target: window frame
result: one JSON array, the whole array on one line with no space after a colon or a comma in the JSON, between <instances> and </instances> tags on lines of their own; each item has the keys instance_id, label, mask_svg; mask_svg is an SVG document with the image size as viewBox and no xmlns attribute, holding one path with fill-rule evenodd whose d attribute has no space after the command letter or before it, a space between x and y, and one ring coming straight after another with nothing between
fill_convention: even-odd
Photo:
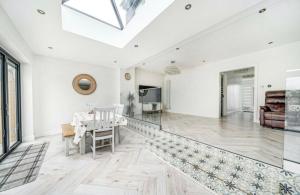
<instances>
[{"instance_id":1,"label":"window frame","mask_svg":"<svg viewBox=\"0 0 300 195\"><path fill-rule=\"evenodd\" d=\"M119 25L120 26L116 26L112 24L100 19L90 15L89 14L72 7L65 4L65 3L70 0L63 0L62 3L62 5L70 9L80 13L91 18L101 22L110 26L119 30L123 30L124 29L124 25L121 18L115 2L115 0L110 0L114 11L118 21Z\"/></svg>"},{"instance_id":2,"label":"window frame","mask_svg":"<svg viewBox=\"0 0 300 195\"><path fill-rule=\"evenodd\" d=\"M3 146L2 150L3 150L1 155L0 153L0 162L15 149L22 143L22 132L21 109L21 83L20 66L20 62L17 60L5 50L1 47L0 48L0 55L2 56L3 62L1 66L1 78L0 76L1 82L0 87L2 98L0 103L2 104L2 108L0 111L2 114L2 128L2 138L0 138L3 141L2 146ZM9 146L9 129L8 106L8 86L7 69L9 65L8 66L8 61L12 62L16 71L16 112L17 134L17 139L15 143L10 147Z\"/></svg>"}]
</instances>

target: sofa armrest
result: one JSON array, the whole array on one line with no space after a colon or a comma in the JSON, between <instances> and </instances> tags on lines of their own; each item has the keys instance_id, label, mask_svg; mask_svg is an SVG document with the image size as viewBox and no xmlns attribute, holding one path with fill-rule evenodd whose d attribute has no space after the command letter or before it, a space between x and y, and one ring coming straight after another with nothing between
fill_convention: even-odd
<instances>
[{"instance_id":1,"label":"sofa armrest","mask_svg":"<svg viewBox=\"0 0 300 195\"><path fill-rule=\"evenodd\" d=\"M271 111L269 107L267 106L260 106L260 110L263 110L265 112Z\"/></svg>"},{"instance_id":2,"label":"sofa armrest","mask_svg":"<svg viewBox=\"0 0 300 195\"><path fill-rule=\"evenodd\" d=\"M260 106L260 113L259 111L260 115L260 125L263 126L265 125L265 122L264 113L270 111L270 108L266 106Z\"/></svg>"}]
</instances>

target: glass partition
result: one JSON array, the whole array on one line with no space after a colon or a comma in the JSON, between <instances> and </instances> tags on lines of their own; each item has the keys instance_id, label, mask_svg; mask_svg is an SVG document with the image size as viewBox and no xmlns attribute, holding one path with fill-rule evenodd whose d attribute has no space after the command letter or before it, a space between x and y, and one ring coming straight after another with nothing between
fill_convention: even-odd
<instances>
[{"instance_id":1,"label":"glass partition","mask_svg":"<svg viewBox=\"0 0 300 195\"><path fill-rule=\"evenodd\" d=\"M284 138L284 160L290 162L300 164L300 69L296 69L294 70L287 70L286 87L286 118Z\"/></svg>"},{"instance_id":2,"label":"glass partition","mask_svg":"<svg viewBox=\"0 0 300 195\"><path fill-rule=\"evenodd\" d=\"M161 93L161 88L154 87L144 88L140 86L140 88L137 93L128 92L128 94L126 98L125 107L125 113L124 111L125 116L135 119L143 121L154 124L155 125L161 126L161 121L162 107L163 109L161 98L162 100ZM148 86L143 86L146 87Z\"/></svg>"}]
</instances>

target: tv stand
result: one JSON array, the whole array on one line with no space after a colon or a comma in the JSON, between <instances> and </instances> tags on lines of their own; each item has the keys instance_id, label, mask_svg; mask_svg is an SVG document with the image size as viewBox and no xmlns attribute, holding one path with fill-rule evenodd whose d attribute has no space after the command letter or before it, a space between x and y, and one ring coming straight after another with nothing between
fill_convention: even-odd
<instances>
[{"instance_id":1,"label":"tv stand","mask_svg":"<svg viewBox=\"0 0 300 195\"><path fill-rule=\"evenodd\" d=\"M148 114L161 113L162 111L161 106L160 104L162 103L158 102L156 103L152 103L144 104L142 107L142 113Z\"/></svg>"},{"instance_id":2,"label":"tv stand","mask_svg":"<svg viewBox=\"0 0 300 195\"><path fill-rule=\"evenodd\" d=\"M151 114L158 113L162 113L162 110L143 110L143 114Z\"/></svg>"}]
</instances>

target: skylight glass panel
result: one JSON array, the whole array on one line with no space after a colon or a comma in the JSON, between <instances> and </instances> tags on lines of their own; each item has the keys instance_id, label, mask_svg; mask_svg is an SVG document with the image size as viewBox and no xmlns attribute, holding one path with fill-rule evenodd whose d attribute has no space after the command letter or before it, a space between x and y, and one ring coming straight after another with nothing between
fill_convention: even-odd
<instances>
[{"instance_id":1,"label":"skylight glass panel","mask_svg":"<svg viewBox=\"0 0 300 195\"><path fill-rule=\"evenodd\" d=\"M117 10L121 20L124 27L129 23L134 16L136 11L138 7L145 3L145 0L112 0L116 6Z\"/></svg>"},{"instance_id":2,"label":"skylight glass panel","mask_svg":"<svg viewBox=\"0 0 300 195\"><path fill-rule=\"evenodd\" d=\"M115 4L114 1L110 0L65 0L62 4L81 13L89 16L100 21L117 28L119 29L123 29L123 27L122 22L118 16L117 9Z\"/></svg>"},{"instance_id":3,"label":"skylight glass panel","mask_svg":"<svg viewBox=\"0 0 300 195\"><path fill-rule=\"evenodd\" d=\"M62 0L62 5L61 9L62 17L62 26L63 30L110 45L120 48L123 48L136 36L157 17L172 4L176 0Z\"/></svg>"}]
</instances>

